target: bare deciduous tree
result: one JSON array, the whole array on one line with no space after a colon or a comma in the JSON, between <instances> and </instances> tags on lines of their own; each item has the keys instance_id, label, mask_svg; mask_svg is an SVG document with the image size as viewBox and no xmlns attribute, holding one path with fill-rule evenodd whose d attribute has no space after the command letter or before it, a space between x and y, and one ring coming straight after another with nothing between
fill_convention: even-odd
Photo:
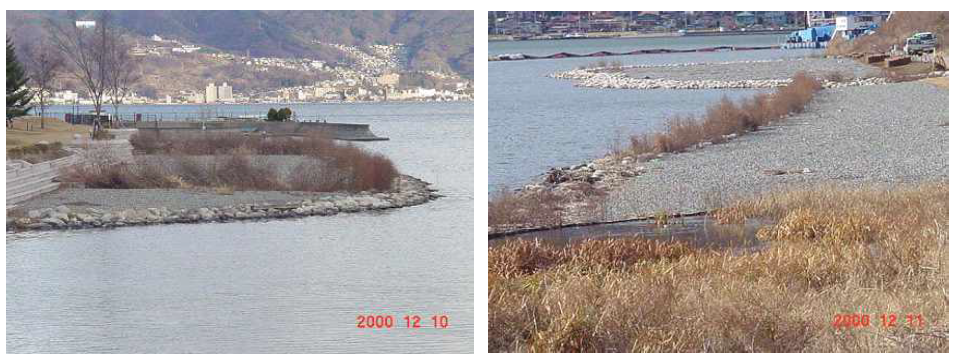
<instances>
[{"instance_id":1,"label":"bare deciduous tree","mask_svg":"<svg viewBox=\"0 0 953 358\"><path fill-rule=\"evenodd\" d=\"M54 90L55 81L64 69L64 60L60 53L54 48L52 44L45 39L42 39L38 43L26 45L25 49L29 72L31 73L31 81L37 89L35 98L38 100L41 120L41 129L45 129L45 111L47 104L48 97Z\"/></svg>"},{"instance_id":2,"label":"bare deciduous tree","mask_svg":"<svg viewBox=\"0 0 953 358\"><path fill-rule=\"evenodd\" d=\"M90 28L77 23L79 18L74 10L68 14L69 23L64 23L51 20L46 23L53 42L70 64L71 72L83 85L92 101L97 118L102 112L103 97L109 86L110 49L111 37L118 33L113 27L111 14L107 11L100 12L95 20L95 25Z\"/></svg>"},{"instance_id":3,"label":"bare deciduous tree","mask_svg":"<svg viewBox=\"0 0 953 358\"><path fill-rule=\"evenodd\" d=\"M118 115L119 111L119 106L131 90L133 85L138 81L140 76L138 59L130 54L132 47L130 41L120 32L113 28L114 33L107 37L108 41L107 74L107 84L108 90L112 95L112 102L115 114Z\"/></svg>"}]
</instances>

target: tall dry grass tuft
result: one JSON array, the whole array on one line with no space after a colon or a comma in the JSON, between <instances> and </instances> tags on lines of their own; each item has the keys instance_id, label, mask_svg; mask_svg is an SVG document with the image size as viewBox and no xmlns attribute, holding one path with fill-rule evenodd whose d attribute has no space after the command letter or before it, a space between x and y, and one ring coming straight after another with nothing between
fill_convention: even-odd
<instances>
[{"instance_id":1,"label":"tall dry grass tuft","mask_svg":"<svg viewBox=\"0 0 953 358\"><path fill-rule=\"evenodd\" d=\"M539 191L528 193L514 193L502 188L500 191L492 195L488 204L488 225L492 227L512 226L529 227L551 227L558 226L563 223L562 212L566 199L549 191Z\"/></svg>"},{"instance_id":2,"label":"tall dry grass tuft","mask_svg":"<svg viewBox=\"0 0 953 358\"><path fill-rule=\"evenodd\" d=\"M644 133L631 136L628 151L633 155L683 151L703 142L723 143L728 135L741 135L747 132L756 130L760 127L782 119L788 115L801 112L812 99L814 94L822 88L821 83L816 79L802 72L795 75L789 85L780 88L770 95L760 94L737 103L726 97L707 108L704 116L697 118L675 116L668 120L664 130L656 133Z\"/></svg>"},{"instance_id":3,"label":"tall dry grass tuft","mask_svg":"<svg viewBox=\"0 0 953 358\"><path fill-rule=\"evenodd\" d=\"M699 251L683 243L633 239L606 239L604 240L589 240L575 245L559 247L525 240L520 240L504 243L490 250L488 259L491 273L506 277L529 274L564 264L579 264L583 266L600 266L622 268L644 262L652 262L662 260L673 260Z\"/></svg>"},{"instance_id":4,"label":"tall dry grass tuft","mask_svg":"<svg viewBox=\"0 0 953 358\"><path fill-rule=\"evenodd\" d=\"M163 134L159 132L146 131L134 133L129 140L135 150L144 154L216 155L225 155L240 151L246 152L253 155L301 155L322 154L336 150L340 145L325 133L317 131L310 132L301 137L283 136L268 136L257 134L248 135L232 132L213 132L191 133Z\"/></svg>"},{"instance_id":5,"label":"tall dry grass tuft","mask_svg":"<svg viewBox=\"0 0 953 358\"><path fill-rule=\"evenodd\" d=\"M948 182L891 188L846 189L834 187L770 194L734 203L722 212L733 218L757 218L778 220L766 230L772 234L762 250L743 253L682 248L666 243L651 244L633 239L620 241L600 240L570 247L548 247L531 243L509 243L489 248L489 350L493 352L945 352L949 350L949 197ZM833 326L836 314L869 314L871 325L841 329ZM881 315L899 315L897 326L883 326ZM924 323L907 324L906 315L923 317Z\"/></svg>"},{"instance_id":6,"label":"tall dry grass tuft","mask_svg":"<svg viewBox=\"0 0 953 358\"><path fill-rule=\"evenodd\" d=\"M22 160L32 164L40 163L57 159L70 155L71 153L65 150L61 142L56 142L49 144L35 144L27 146L8 148L6 154L8 160Z\"/></svg>"}]
</instances>

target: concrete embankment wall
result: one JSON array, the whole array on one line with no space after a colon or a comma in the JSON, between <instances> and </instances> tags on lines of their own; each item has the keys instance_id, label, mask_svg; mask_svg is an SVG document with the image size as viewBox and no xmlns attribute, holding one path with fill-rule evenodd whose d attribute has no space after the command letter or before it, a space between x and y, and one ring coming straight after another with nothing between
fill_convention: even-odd
<instances>
[{"instance_id":1,"label":"concrete embankment wall","mask_svg":"<svg viewBox=\"0 0 953 358\"><path fill-rule=\"evenodd\" d=\"M153 131L165 132L170 131L195 131L199 130L214 131L249 132L263 132L278 135L303 135L309 132L322 132L327 133L335 139L353 141L364 141L387 140L388 138L376 136L370 129L368 124L330 123L308 122L276 122L230 120L226 121L161 121L132 123L128 126L133 126L144 132Z\"/></svg>"},{"instance_id":2,"label":"concrete embankment wall","mask_svg":"<svg viewBox=\"0 0 953 358\"><path fill-rule=\"evenodd\" d=\"M22 161L11 161L7 163L6 180L6 203L8 207L17 204L48 192L54 191L59 187L59 183L53 181L60 174L60 170L79 161L79 154L74 154L69 156L51 161L41 163L33 164Z\"/></svg>"},{"instance_id":3,"label":"concrete embankment wall","mask_svg":"<svg viewBox=\"0 0 953 358\"><path fill-rule=\"evenodd\" d=\"M557 53L546 56L524 55L513 56L509 55L501 55L488 58L491 61L511 61L530 60L551 59L574 58L599 57L622 56L652 54L683 53L726 51L742 51L759 50L780 49L781 45L774 45L770 46L754 46L750 47L736 46L722 46L692 49L665 49L667 48L637 50L626 52L621 52L601 51L585 54L580 54L564 52Z\"/></svg>"}]
</instances>

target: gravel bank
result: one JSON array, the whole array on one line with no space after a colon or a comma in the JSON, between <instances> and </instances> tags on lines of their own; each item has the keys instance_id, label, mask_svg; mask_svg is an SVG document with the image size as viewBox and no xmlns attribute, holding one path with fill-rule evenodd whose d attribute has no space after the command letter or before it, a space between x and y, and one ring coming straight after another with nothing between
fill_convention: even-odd
<instances>
[{"instance_id":1,"label":"gravel bank","mask_svg":"<svg viewBox=\"0 0 953 358\"><path fill-rule=\"evenodd\" d=\"M302 192L256 191L236 191L230 195L223 195L217 194L211 189L88 189L66 188L39 197L26 202L18 207L24 210L29 210L56 207L62 205L75 209L88 208L95 208L105 210L116 210L155 207L166 207L172 209L196 209L204 207L220 207L243 204L252 204L268 202L273 203L283 203L291 201L331 199L345 194L322 194Z\"/></svg>"},{"instance_id":2,"label":"gravel bank","mask_svg":"<svg viewBox=\"0 0 953 358\"><path fill-rule=\"evenodd\" d=\"M642 78L646 77L679 80L717 80L722 81L741 80L776 79L785 79L793 77L796 73L801 71L820 74L838 72L847 77L867 77L879 75L878 71L853 59L845 58L796 58L792 59L769 61L753 61L722 63L712 63L682 66L669 66L634 68L627 70L626 74L631 77Z\"/></svg>"},{"instance_id":3,"label":"gravel bank","mask_svg":"<svg viewBox=\"0 0 953 358\"><path fill-rule=\"evenodd\" d=\"M218 222L312 216L326 216L341 213L391 209L422 204L440 197L426 182L403 174L392 191L378 193L322 193L286 192L238 192L228 195L219 195L209 191L156 189L148 190L104 189L66 189L26 202L7 218L7 231L74 229L97 227L115 227L177 223Z\"/></svg>"},{"instance_id":4,"label":"gravel bank","mask_svg":"<svg viewBox=\"0 0 953 358\"><path fill-rule=\"evenodd\" d=\"M575 81L573 86L612 89L724 89L747 88L774 88L787 85L795 74L802 71L824 77L832 73L840 73L845 81L839 82L825 81L824 86L828 88L832 87L885 84L886 80L877 77L880 73L876 69L863 65L852 59L826 58L794 58L790 59L726 62L716 63L692 63L661 65L639 65L610 68L601 68L579 69L554 73L548 77Z\"/></svg>"},{"instance_id":5,"label":"gravel bank","mask_svg":"<svg viewBox=\"0 0 953 358\"><path fill-rule=\"evenodd\" d=\"M667 156L661 160L645 163L645 173L624 183L621 188L610 193L606 220L618 220L655 214L661 210L678 213L706 210L718 200L749 196L773 189L810 186L826 183L875 184L909 183L948 180L949 176L949 92L924 82L920 81L883 85L838 88L821 91L805 113L789 118L782 125L767 127L723 144L710 146L698 151ZM772 171L803 172L779 175Z\"/></svg>"}]
</instances>

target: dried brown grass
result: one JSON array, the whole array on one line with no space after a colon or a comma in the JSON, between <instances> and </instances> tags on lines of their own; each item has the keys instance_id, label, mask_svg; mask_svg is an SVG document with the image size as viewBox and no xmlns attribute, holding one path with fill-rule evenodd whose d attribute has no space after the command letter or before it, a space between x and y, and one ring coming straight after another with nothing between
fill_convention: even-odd
<instances>
[{"instance_id":1,"label":"dried brown grass","mask_svg":"<svg viewBox=\"0 0 953 358\"><path fill-rule=\"evenodd\" d=\"M833 187L773 194L735 203L728 208L735 218L764 218L780 220L771 230L770 244L763 250L739 254L721 251L702 251L670 244L631 240L590 241L578 247L553 248L531 243L508 243L489 250L489 352L947 352L949 348L949 301L948 182L890 189L846 189ZM871 315L872 326L841 329L832 327L835 314L865 313ZM898 314L902 320L895 328L880 325L879 314ZM907 314L922 315L927 323L909 326L903 320ZM834 230L823 229L831 223Z\"/></svg>"},{"instance_id":2,"label":"dried brown grass","mask_svg":"<svg viewBox=\"0 0 953 358\"><path fill-rule=\"evenodd\" d=\"M311 132L302 137L282 136L268 136L257 134L251 134L247 135L233 132L212 132L164 134L160 132L147 131L134 133L129 139L135 151L145 154L217 155L230 154L237 151L241 151L258 155L317 155L336 150L340 145L323 132Z\"/></svg>"},{"instance_id":3,"label":"dried brown grass","mask_svg":"<svg viewBox=\"0 0 953 358\"><path fill-rule=\"evenodd\" d=\"M741 135L747 132L756 130L760 127L782 119L790 114L801 112L812 99L815 92L821 90L821 83L816 79L804 73L799 73L794 76L792 83L778 89L772 94L760 94L736 103L726 97L707 108L705 114L699 118L676 116L666 121L665 129L655 133L644 133L631 136L628 153L635 155L654 153L681 152L703 142L720 143L724 142L727 135Z\"/></svg>"},{"instance_id":4,"label":"dried brown grass","mask_svg":"<svg viewBox=\"0 0 953 358\"><path fill-rule=\"evenodd\" d=\"M552 227L561 225L563 221L562 212L566 199L549 191L538 191L530 193L515 193L502 188L500 191L492 195L488 204L488 226L493 227L515 226L522 227Z\"/></svg>"},{"instance_id":5,"label":"dried brown grass","mask_svg":"<svg viewBox=\"0 0 953 358\"><path fill-rule=\"evenodd\" d=\"M23 160L29 163L34 164L54 160L70 155L71 153L65 150L61 142L56 142L49 144L36 144L25 146L10 148L7 149L7 160Z\"/></svg>"},{"instance_id":6,"label":"dried brown grass","mask_svg":"<svg viewBox=\"0 0 953 358\"><path fill-rule=\"evenodd\" d=\"M284 137L278 138L267 138L237 134L179 135L174 136L136 133L131 140L135 148L142 153L153 154L163 160L145 160L132 163L119 163L115 160L97 160L86 165L73 168L63 175L64 181L81 184L87 187L121 189L152 188L201 187L213 188L226 187L232 190L288 190L326 192L339 191L389 191L399 175L395 165L386 157L350 144L341 144L318 133L301 138ZM304 162L294 168L286 178L279 178L276 166L262 155L300 155L306 157ZM212 156L212 160L200 159L198 155Z\"/></svg>"}]
</instances>

